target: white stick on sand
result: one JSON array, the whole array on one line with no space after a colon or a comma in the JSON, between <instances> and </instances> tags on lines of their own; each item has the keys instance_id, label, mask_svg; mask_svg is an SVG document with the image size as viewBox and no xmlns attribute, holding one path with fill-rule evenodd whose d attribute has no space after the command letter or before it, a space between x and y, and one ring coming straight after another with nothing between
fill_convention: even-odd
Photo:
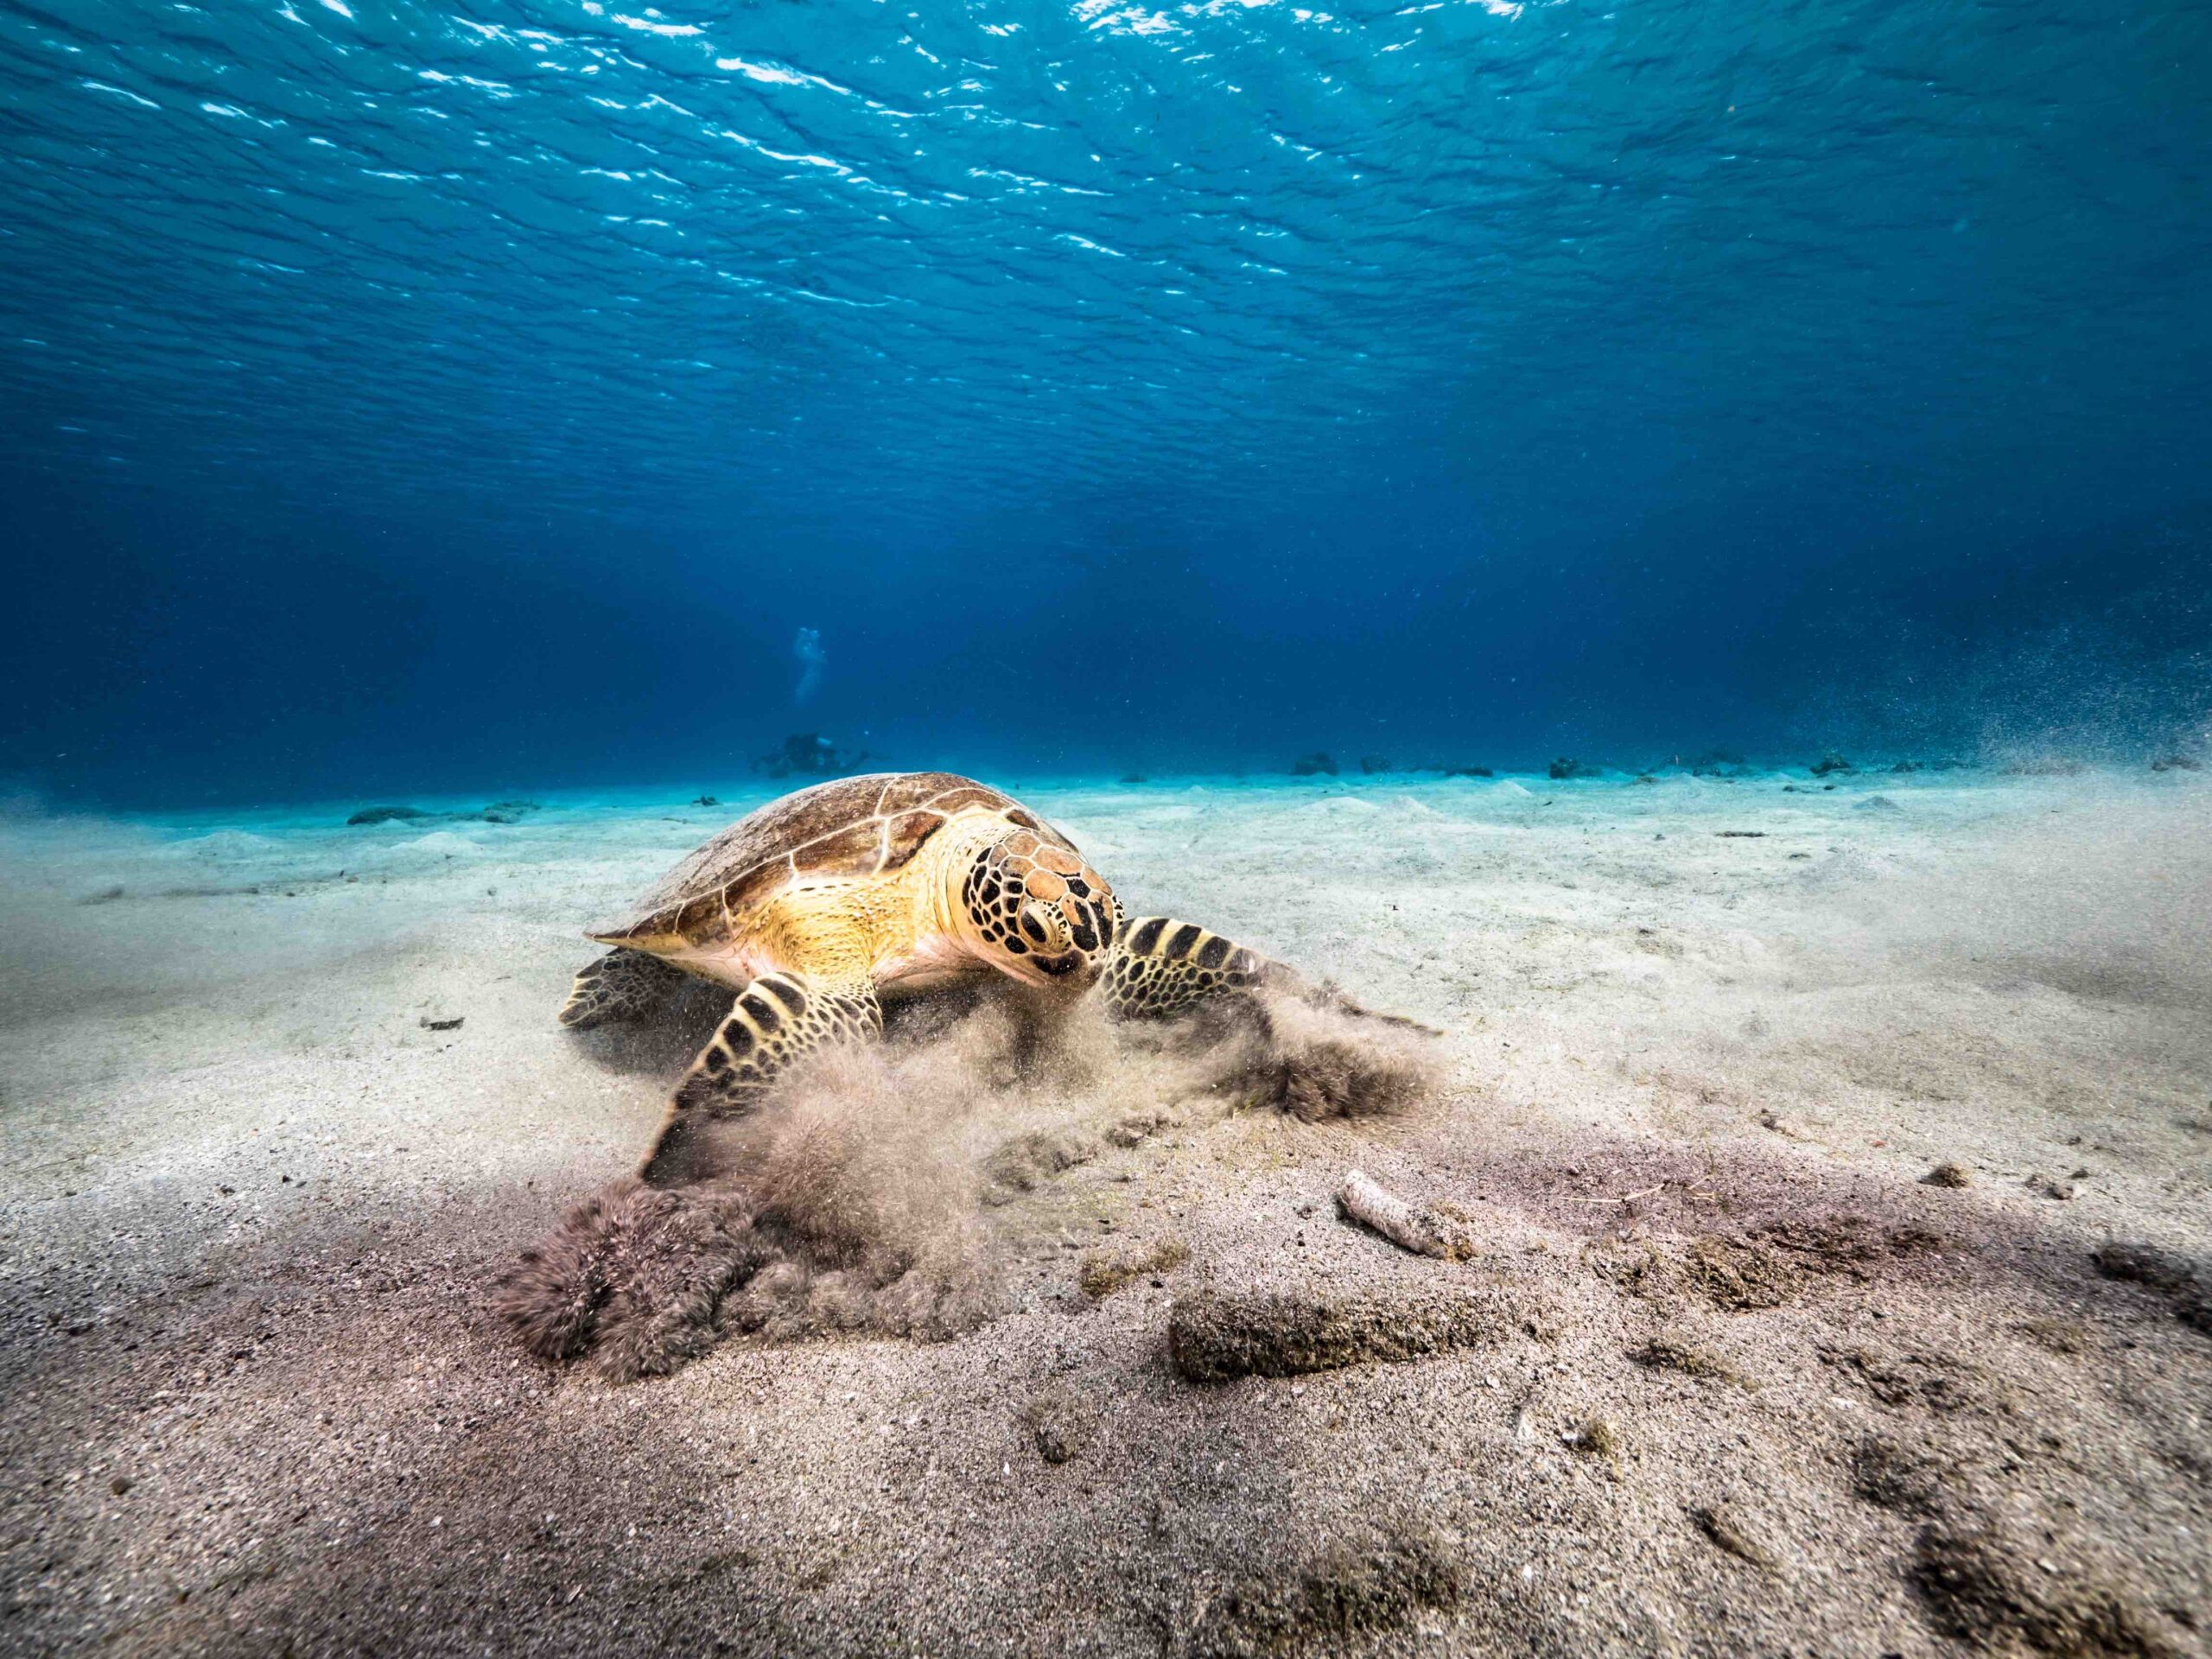
<instances>
[{"instance_id":1,"label":"white stick on sand","mask_svg":"<svg viewBox=\"0 0 2212 1659\"><path fill-rule=\"evenodd\" d=\"M1348 1172L1336 1198L1344 1217L1363 1225L1408 1252L1445 1260L1460 1260L1471 1253L1471 1243L1461 1230L1437 1213L1400 1197L1358 1170Z\"/></svg>"}]
</instances>

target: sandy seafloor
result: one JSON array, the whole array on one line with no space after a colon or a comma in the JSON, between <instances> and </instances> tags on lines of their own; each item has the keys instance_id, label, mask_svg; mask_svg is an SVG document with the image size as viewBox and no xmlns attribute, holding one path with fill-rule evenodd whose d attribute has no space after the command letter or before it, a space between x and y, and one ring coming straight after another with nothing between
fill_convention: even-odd
<instances>
[{"instance_id":1,"label":"sandy seafloor","mask_svg":"<svg viewBox=\"0 0 2212 1659\"><path fill-rule=\"evenodd\" d=\"M567 1204L632 1166L698 1028L594 1043L555 1027L579 937L768 787L723 788L724 809L680 805L684 791L552 800L519 822L340 827L354 801L316 810L124 821L18 814L0 829L0 1650L174 1653L1308 1651L1840 1654L2203 1652L2212 1607L2212 1333L2183 1317L2212 1263L2212 791L2204 774L2136 772L1575 782L1390 779L1016 786L1076 837L1136 910L1188 915L1445 1030L1440 1096L1386 1125L1306 1124L1215 1101L1152 1099L1165 1073L1139 1065L1085 1086L1161 1126L1128 1146L1109 1139L1005 1212L1006 1310L956 1338L738 1335L673 1376L620 1385L522 1357L486 1287ZM1168 1363L1170 1307L1209 1287L1323 1298L1473 1291L1506 1313L1492 1338L1430 1358L1200 1386ZM1481 1248L1458 1263L1410 1255L1335 1217L1330 1195L1350 1166L1465 1215ZM1136 1261L1166 1241L1189 1253L1101 1298L1079 1287L1084 1262ZM2171 1252L2148 1281L2101 1274L2092 1252L2115 1239Z\"/></svg>"}]
</instances>

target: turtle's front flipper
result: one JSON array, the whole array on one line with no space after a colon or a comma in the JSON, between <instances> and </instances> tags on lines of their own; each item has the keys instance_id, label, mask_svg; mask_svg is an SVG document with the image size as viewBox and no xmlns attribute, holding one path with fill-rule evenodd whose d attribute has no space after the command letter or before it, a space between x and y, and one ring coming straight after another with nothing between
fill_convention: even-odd
<instances>
[{"instance_id":1,"label":"turtle's front flipper","mask_svg":"<svg viewBox=\"0 0 2212 1659\"><path fill-rule=\"evenodd\" d=\"M798 972L779 971L754 979L738 995L732 1009L674 1092L668 1116L639 1173L647 1183L661 1186L700 1175L700 1129L709 1122L741 1114L753 1108L774 1077L797 1059L832 1041L880 1035L882 1012L872 983L835 983Z\"/></svg>"},{"instance_id":2,"label":"turtle's front flipper","mask_svg":"<svg viewBox=\"0 0 2212 1659\"><path fill-rule=\"evenodd\" d=\"M583 1029L613 1021L634 1020L648 1016L663 1005L688 976L680 969L654 956L639 950L616 949L594 960L577 973L569 996L557 1016L563 1027Z\"/></svg>"},{"instance_id":3,"label":"turtle's front flipper","mask_svg":"<svg viewBox=\"0 0 2212 1659\"><path fill-rule=\"evenodd\" d=\"M1433 1028L1409 1019L1367 1009L1328 985L1314 985L1287 966L1194 925L1164 917L1128 918L1121 925L1098 985L1110 1016L1118 1019L1161 1019L1176 1015L1211 997L1265 986L1289 993L1315 1005L1351 1015L1434 1034Z\"/></svg>"},{"instance_id":4,"label":"turtle's front flipper","mask_svg":"<svg viewBox=\"0 0 2212 1659\"><path fill-rule=\"evenodd\" d=\"M1099 991L1112 1018L1154 1019L1171 1017L1212 996L1292 977L1288 971L1260 954L1192 924L1160 917L1128 918L1120 926L1099 982Z\"/></svg>"}]
</instances>

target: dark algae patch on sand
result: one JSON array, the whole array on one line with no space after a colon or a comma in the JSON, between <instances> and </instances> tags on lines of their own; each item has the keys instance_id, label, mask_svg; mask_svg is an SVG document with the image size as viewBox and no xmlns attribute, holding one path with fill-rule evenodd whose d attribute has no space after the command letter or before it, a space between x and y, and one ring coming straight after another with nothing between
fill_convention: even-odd
<instances>
[{"instance_id":1,"label":"dark algae patch on sand","mask_svg":"<svg viewBox=\"0 0 2212 1659\"><path fill-rule=\"evenodd\" d=\"M1920 1223L1882 1224L1865 1216L1840 1213L1776 1223L1751 1234L1709 1235L1692 1239L1684 1249L1681 1268L1688 1284L1718 1307L1739 1313L1781 1307L1826 1279L1866 1281L1895 1262L1939 1255L1948 1248L1945 1238Z\"/></svg>"},{"instance_id":2,"label":"dark algae patch on sand","mask_svg":"<svg viewBox=\"0 0 2212 1659\"><path fill-rule=\"evenodd\" d=\"M1660 1333L1629 1352L1628 1358L1648 1370L1672 1371L1701 1380L1742 1383L1745 1381L1739 1372L1723 1357L1709 1348L1688 1338L1669 1333Z\"/></svg>"},{"instance_id":3,"label":"dark algae patch on sand","mask_svg":"<svg viewBox=\"0 0 2212 1659\"><path fill-rule=\"evenodd\" d=\"M1728 1554L1757 1567L1770 1570L1775 1566L1770 1553L1750 1533L1731 1507L1721 1503L1694 1505L1689 1512L1692 1522L1712 1543Z\"/></svg>"},{"instance_id":4,"label":"dark algae patch on sand","mask_svg":"<svg viewBox=\"0 0 2212 1659\"><path fill-rule=\"evenodd\" d=\"M1202 1291L1176 1297L1168 1326L1169 1351L1177 1372L1192 1382L1215 1382L1248 1376L1283 1376L1381 1362L1402 1362L1502 1340L1522 1325L1516 1313L1493 1297L1450 1292L1332 1294L1316 1288L1288 1290Z\"/></svg>"},{"instance_id":5,"label":"dark algae patch on sand","mask_svg":"<svg viewBox=\"0 0 2212 1659\"><path fill-rule=\"evenodd\" d=\"M1934 1512L1945 1492L1942 1468L1936 1456L1889 1435L1870 1435L1853 1448L1850 1460L1853 1494L1873 1506L1907 1515L1926 1516Z\"/></svg>"},{"instance_id":6,"label":"dark algae patch on sand","mask_svg":"<svg viewBox=\"0 0 2212 1659\"><path fill-rule=\"evenodd\" d=\"M1999 1654L2029 1652L2060 1659L2177 1659L2181 1650L2161 1630L2135 1590L2103 1570L2075 1563L2061 1564L1988 1522L1939 1521L1925 1526L1918 1535L1910 1571L1910 1580L1928 1607L1930 1624L1941 1633L1983 1651Z\"/></svg>"},{"instance_id":7,"label":"dark algae patch on sand","mask_svg":"<svg viewBox=\"0 0 2212 1659\"><path fill-rule=\"evenodd\" d=\"M1779 1254L1759 1244L1716 1236L1692 1240L1683 1255L1683 1274L1688 1283L1718 1307L1739 1312L1776 1308L1794 1299L1804 1275Z\"/></svg>"},{"instance_id":8,"label":"dark algae patch on sand","mask_svg":"<svg viewBox=\"0 0 2212 1659\"><path fill-rule=\"evenodd\" d=\"M2212 1279L2197 1262L2150 1243L2134 1241L2113 1241L2099 1247L2091 1257L2099 1273L2107 1279L2135 1282L2170 1295L2174 1314L2183 1324L2212 1336Z\"/></svg>"},{"instance_id":9,"label":"dark algae patch on sand","mask_svg":"<svg viewBox=\"0 0 2212 1659\"><path fill-rule=\"evenodd\" d=\"M1189 1246L1179 1238L1166 1238L1146 1247L1116 1252L1101 1251L1086 1255L1078 1271L1078 1283L1084 1294L1094 1300L1103 1300L1139 1278L1171 1272L1190 1260Z\"/></svg>"},{"instance_id":10,"label":"dark algae patch on sand","mask_svg":"<svg viewBox=\"0 0 2212 1659\"><path fill-rule=\"evenodd\" d=\"M1259 1659L1262 1656L1338 1650L1344 1643L1404 1631L1425 1611L1447 1611L1458 1606L1465 1592L1462 1573L1449 1544L1432 1533L1409 1528L1377 1531L1333 1546L1318 1556L1276 1571L1256 1573L1236 1583L1205 1614L1190 1642L1192 1659Z\"/></svg>"}]
</instances>

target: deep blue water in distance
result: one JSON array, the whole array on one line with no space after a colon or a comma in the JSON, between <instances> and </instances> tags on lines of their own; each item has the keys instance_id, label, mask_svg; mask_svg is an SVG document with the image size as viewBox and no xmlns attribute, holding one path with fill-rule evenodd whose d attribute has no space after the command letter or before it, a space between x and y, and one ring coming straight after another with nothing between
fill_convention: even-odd
<instances>
[{"instance_id":1,"label":"deep blue water in distance","mask_svg":"<svg viewBox=\"0 0 2212 1659\"><path fill-rule=\"evenodd\" d=\"M0 664L0 782L59 804L179 805L721 777L795 730L818 730L885 761L1005 773L1283 766L1300 751L1523 766L1565 752L1630 766L1715 746L1783 755L1830 743L1968 753L2035 742L2136 755L2187 738L2211 713L2212 8L1957 0L1610 3L703 3L34 0L0 6L0 484L13 628Z\"/></svg>"}]
</instances>

